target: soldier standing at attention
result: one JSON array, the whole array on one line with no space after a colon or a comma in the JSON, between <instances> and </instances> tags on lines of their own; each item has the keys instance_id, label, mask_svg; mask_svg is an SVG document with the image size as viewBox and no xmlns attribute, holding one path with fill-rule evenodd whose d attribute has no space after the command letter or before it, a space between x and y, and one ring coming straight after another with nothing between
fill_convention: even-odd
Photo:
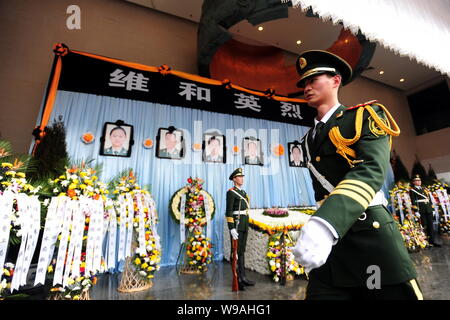
<instances>
[{"instance_id":1,"label":"soldier standing at attention","mask_svg":"<svg viewBox=\"0 0 450 320\"><path fill-rule=\"evenodd\" d=\"M238 267L237 271L238 277L239 290L245 290L245 286L252 286L256 283L246 278L245 271L245 253L247 238L249 221L248 214L248 210L250 207L249 203L250 201L249 197L242 188L244 181L244 176L242 168L238 168L230 175L229 179L233 181L234 187L228 190L226 198L226 217L231 238L236 240L238 240L238 248L237 253L238 257L237 262ZM233 262L231 258L229 262Z\"/></svg>"},{"instance_id":2,"label":"soldier standing at attention","mask_svg":"<svg viewBox=\"0 0 450 320\"><path fill-rule=\"evenodd\" d=\"M301 77L298 86L304 88L304 96L309 106L314 107L318 113L314 126L301 141L305 163L310 171L316 198L319 208L302 229L294 251L296 259L310 276L305 298L309 300L400 299L423 299L420 289L416 280L417 274L392 217L385 206L387 202L381 190L388 169L391 139L400 133L398 126L384 106L374 101L348 108L338 102L338 88L351 80L352 69L343 59L327 51L313 50L302 53L297 60L297 69Z\"/></svg>"},{"instance_id":3,"label":"soldier standing at attention","mask_svg":"<svg viewBox=\"0 0 450 320\"><path fill-rule=\"evenodd\" d=\"M410 196L412 204L420 214L421 222L429 239L430 246L440 247L440 245L436 243L433 234L433 209L427 192L428 191L421 187L422 183L420 176L416 175L412 181L412 185L410 189Z\"/></svg>"}]
</instances>

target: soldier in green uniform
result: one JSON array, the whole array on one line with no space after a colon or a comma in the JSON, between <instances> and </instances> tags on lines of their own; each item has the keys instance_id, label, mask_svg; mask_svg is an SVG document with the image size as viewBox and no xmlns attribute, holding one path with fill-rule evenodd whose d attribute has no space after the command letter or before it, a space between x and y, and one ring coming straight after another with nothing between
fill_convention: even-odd
<instances>
[{"instance_id":1,"label":"soldier in green uniform","mask_svg":"<svg viewBox=\"0 0 450 320\"><path fill-rule=\"evenodd\" d=\"M416 210L420 214L421 222L429 239L430 246L440 247L440 245L436 243L433 234L433 209L428 195L428 191L421 187L422 183L420 176L416 175L412 181L412 185L409 192L412 204Z\"/></svg>"},{"instance_id":2,"label":"soldier in green uniform","mask_svg":"<svg viewBox=\"0 0 450 320\"><path fill-rule=\"evenodd\" d=\"M309 106L314 107L318 113L314 126L303 138L301 142L305 164L309 168L319 208L302 229L294 251L295 258L305 269L309 277L306 299L315 300L337 299L342 300L365 299L423 299L422 294L416 280L417 274L392 217L385 206L387 202L380 190L387 174L392 136L398 136L400 131L396 123L384 106L374 101L351 107L345 107L338 100L338 88L351 80L352 69L343 59L327 51L313 50L302 53L297 60L297 70L301 77L298 86L304 88L304 96Z\"/></svg>"},{"instance_id":3,"label":"soldier in green uniform","mask_svg":"<svg viewBox=\"0 0 450 320\"><path fill-rule=\"evenodd\" d=\"M249 222L248 212L250 200L248 195L242 188L244 181L244 176L242 168L238 168L230 175L229 179L233 181L234 187L228 190L226 197L226 217L231 238L238 240L238 248L237 252L238 258L237 262L238 268L237 272L238 274L239 290L244 290L246 286L252 286L256 283L246 278L245 271L245 252L248 232Z\"/></svg>"}]
</instances>

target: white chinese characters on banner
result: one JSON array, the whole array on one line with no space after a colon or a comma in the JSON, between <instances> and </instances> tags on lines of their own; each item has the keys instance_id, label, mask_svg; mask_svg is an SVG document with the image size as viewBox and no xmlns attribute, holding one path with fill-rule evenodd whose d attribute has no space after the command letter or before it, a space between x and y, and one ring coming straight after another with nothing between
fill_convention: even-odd
<instances>
[{"instance_id":1,"label":"white chinese characters on banner","mask_svg":"<svg viewBox=\"0 0 450 320\"><path fill-rule=\"evenodd\" d=\"M192 97L196 97L196 101L200 101L204 100L208 102L211 102L211 94L210 89L206 88L200 87L193 83L184 82L180 82L179 88L183 90L178 93L181 96L185 97L186 100L191 101Z\"/></svg>"},{"instance_id":2,"label":"white chinese characters on banner","mask_svg":"<svg viewBox=\"0 0 450 320\"><path fill-rule=\"evenodd\" d=\"M127 74L124 74L122 69L117 69L110 74L110 79L109 86L114 87L120 87L124 88L129 91L136 90L140 91L149 92L148 86L148 82L149 78L146 77L142 74L131 71Z\"/></svg>"},{"instance_id":3,"label":"white chinese characters on banner","mask_svg":"<svg viewBox=\"0 0 450 320\"><path fill-rule=\"evenodd\" d=\"M284 117L292 117L294 118L303 119L302 115L301 117L300 105L290 103L286 102L280 102L281 104L281 106L280 106L282 114L280 114Z\"/></svg>"},{"instance_id":4,"label":"white chinese characters on banner","mask_svg":"<svg viewBox=\"0 0 450 320\"><path fill-rule=\"evenodd\" d=\"M238 98L234 102L234 104L237 109L244 109L248 108L252 110L257 112L261 112L261 105L258 104L259 98L255 96L251 95L247 95L242 93L237 93L233 94Z\"/></svg>"}]
</instances>

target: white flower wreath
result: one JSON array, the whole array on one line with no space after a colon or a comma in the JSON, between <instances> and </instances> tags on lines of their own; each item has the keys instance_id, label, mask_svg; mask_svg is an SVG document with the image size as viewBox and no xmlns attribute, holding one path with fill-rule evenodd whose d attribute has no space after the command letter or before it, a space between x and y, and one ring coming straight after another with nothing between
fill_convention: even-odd
<instances>
[{"instance_id":1,"label":"white flower wreath","mask_svg":"<svg viewBox=\"0 0 450 320\"><path fill-rule=\"evenodd\" d=\"M183 187L176 192L173 196L170 202L170 209L176 221L178 222L180 221L181 213L180 209L181 205L181 200L183 196L188 193L188 187ZM205 206L205 211L206 221L209 222L213 218L215 211L215 205L213 197L205 190L203 190L199 193L204 196L204 202L210 204L207 206ZM184 224L188 224L188 219L185 218Z\"/></svg>"}]
</instances>

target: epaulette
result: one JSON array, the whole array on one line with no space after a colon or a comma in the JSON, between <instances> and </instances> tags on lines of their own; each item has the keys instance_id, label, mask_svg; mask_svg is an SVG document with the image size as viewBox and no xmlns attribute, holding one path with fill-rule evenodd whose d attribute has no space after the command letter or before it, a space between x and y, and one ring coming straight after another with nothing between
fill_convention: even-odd
<instances>
[{"instance_id":1,"label":"epaulette","mask_svg":"<svg viewBox=\"0 0 450 320\"><path fill-rule=\"evenodd\" d=\"M379 101L377 100L371 100L364 103L360 104L359 104L355 106L347 108L346 111L356 109L360 107L361 107L373 104Z\"/></svg>"},{"instance_id":2,"label":"epaulette","mask_svg":"<svg viewBox=\"0 0 450 320\"><path fill-rule=\"evenodd\" d=\"M345 158L348 162L351 168L357 163L362 161L356 159L356 152L349 147L358 141L361 137L364 118L363 117L364 112L366 111L371 115L368 119L368 126L373 135L377 137L385 135L390 135L389 140L390 148L392 145L392 136L397 136L400 134L400 130L397 124L387 109L376 100L372 100L346 109L345 111L357 109L355 119L355 136L352 138L344 138L341 134L338 126L333 127L329 132L329 137L337 150L336 152ZM380 117L377 113L379 109L383 110L387 118ZM337 116L340 117L342 113ZM351 158L356 160L349 159Z\"/></svg>"}]
</instances>

